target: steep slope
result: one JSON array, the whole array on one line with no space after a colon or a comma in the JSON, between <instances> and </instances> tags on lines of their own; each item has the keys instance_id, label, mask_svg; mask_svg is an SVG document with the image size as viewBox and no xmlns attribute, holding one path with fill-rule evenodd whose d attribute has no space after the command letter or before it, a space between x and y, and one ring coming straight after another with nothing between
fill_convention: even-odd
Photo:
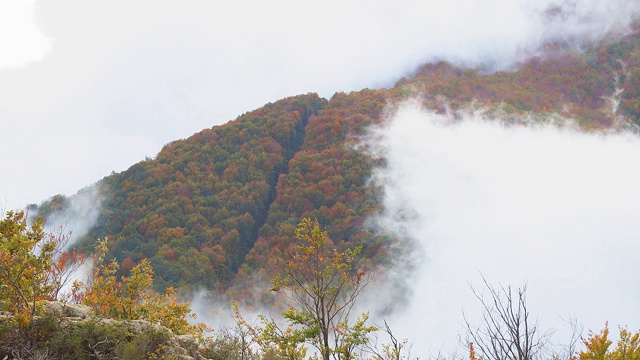
<instances>
[{"instance_id":1,"label":"steep slope","mask_svg":"<svg viewBox=\"0 0 640 360\"><path fill-rule=\"evenodd\" d=\"M202 131L185 140L176 141L164 147L155 159L141 162L121 173L107 177L99 184L106 195L104 210L98 219L97 226L85 237L84 246L90 247L95 238L109 236L111 248L110 254L123 262L125 269L142 258L150 258L155 270L159 289L171 285L180 287L203 286L211 288L223 283L236 272L256 239L259 227L264 223L268 209L275 196L274 190L279 174L287 170L287 163L302 144L308 119L327 102L312 94L284 99L245 114L225 125Z\"/></svg>"},{"instance_id":2,"label":"steep slope","mask_svg":"<svg viewBox=\"0 0 640 360\"><path fill-rule=\"evenodd\" d=\"M302 95L281 100L245 114L228 124L212 128L165 146L155 159L141 162L121 173L106 177L99 185L106 198L96 226L86 237L81 246L89 250L95 238L110 236L111 254L125 263L124 272L142 258L151 258L160 288L170 285L186 288L226 288L233 280L240 292L250 288L240 286L254 280L255 275L268 276L277 242L290 236L301 217L315 217L328 228L330 237L340 246L363 244L365 258L384 264L390 239L377 235L366 220L380 209L378 189L368 184L375 163L355 147L369 125L384 121L385 109L392 109L395 102L409 98L419 98L425 106L441 112L480 109L514 121L545 121L549 116L575 119L584 130L635 128L640 124L640 33L637 29L623 38L610 38L579 53L558 43L520 65L515 70L486 74L479 70L458 68L444 62L422 65L411 77L400 79L393 88L336 94L328 101L313 95ZM50 202L39 208L44 215L57 208ZM58 197L53 202L64 204Z\"/></svg>"},{"instance_id":3,"label":"steep slope","mask_svg":"<svg viewBox=\"0 0 640 360\"><path fill-rule=\"evenodd\" d=\"M365 257L380 262L384 261L385 239L374 234L365 221L379 210L378 189L367 185L374 163L368 156L355 148L368 127L379 122L388 98L388 90L364 90L349 94L337 93L331 99L328 105L319 111L318 115L310 119L304 144L302 148L289 163L289 172L280 176L277 187L277 196L269 212L266 224L261 228L257 242L247 256L246 261L236 279L236 287L253 283L256 271L266 279L273 275L269 261L282 249L277 242L292 237L299 221L305 217L316 219L327 228L329 237L340 247L363 245ZM246 292L242 297L250 296Z\"/></svg>"}]
</instances>

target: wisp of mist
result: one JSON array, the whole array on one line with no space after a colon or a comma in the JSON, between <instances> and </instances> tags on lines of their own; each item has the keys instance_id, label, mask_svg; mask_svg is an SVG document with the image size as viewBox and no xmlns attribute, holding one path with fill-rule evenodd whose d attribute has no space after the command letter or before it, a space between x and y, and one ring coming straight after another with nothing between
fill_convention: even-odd
<instances>
[{"instance_id":1,"label":"wisp of mist","mask_svg":"<svg viewBox=\"0 0 640 360\"><path fill-rule=\"evenodd\" d=\"M384 189L384 212L377 221L381 227L416 247L410 260L416 266L406 280L411 288L407 306L387 318L399 338L409 338L420 354L455 348L458 334L463 332L462 313L477 315L479 307L470 286L482 290L482 273L491 283L517 287L527 282L527 303L533 317L540 320L542 329L555 329L554 342L569 341L570 326L564 321L574 316L586 329L601 330L607 320L614 330L618 325L640 328L640 185L640 136L628 133L585 133L567 126L539 125L509 125L477 113L459 114L456 119L421 108L417 102L409 101L399 106L375 134L375 151L385 162L374 177ZM398 259L399 265L408 259Z\"/></svg>"},{"instance_id":2,"label":"wisp of mist","mask_svg":"<svg viewBox=\"0 0 640 360\"><path fill-rule=\"evenodd\" d=\"M90 229L94 226L102 210L102 203L104 199L98 188L97 183L86 187L74 195L68 198L68 204L63 210L55 211L48 216L46 227L47 232L54 232L60 228L63 232L70 232L69 240L63 251L75 244L78 240L88 233Z\"/></svg>"}]
</instances>

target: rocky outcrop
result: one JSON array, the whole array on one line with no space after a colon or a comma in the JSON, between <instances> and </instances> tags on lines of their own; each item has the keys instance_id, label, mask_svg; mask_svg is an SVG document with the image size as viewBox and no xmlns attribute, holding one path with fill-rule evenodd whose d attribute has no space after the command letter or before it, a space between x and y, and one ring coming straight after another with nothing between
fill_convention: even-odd
<instances>
[{"instance_id":1,"label":"rocky outcrop","mask_svg":"<svg viewBox=\"0 0 640 360\"><path fill-rule=\"evenodd\" d=\"M89 307L85 305L64 303L57 301L44 301L40 303L40 309L46 314L52 315L58 317L67 317L84 319L92 317L94 314L93 310Z\"/></svg>"},{"instance_id":2,"label":"rocky outcrop","mask_svg":"<svg viewBox=\"0 0 640 360\"><path fill-rule=\"evenodd\" d=\"M0 359L7 355L7 359L20 358L11 348L22 346L30 353L46 353L56 358L77 357L81 353L80 358L96 358L107 359L116 357L125 359L146 358L150 355L164 359L195 360L206 359L200 354L198 338L190 335L176 335L167 327L144 320L117 320L95 316L91 308L83 305L71 304L55 301L44 301L38 304L39 314L33 321L36 332L44 335L42 340L24 342L17 337L19 333L10 338L0 336ZM4 312L0 317L10 322L4 322L5 329L11 329L12 315Z\"/></svg>"}]
</instances>

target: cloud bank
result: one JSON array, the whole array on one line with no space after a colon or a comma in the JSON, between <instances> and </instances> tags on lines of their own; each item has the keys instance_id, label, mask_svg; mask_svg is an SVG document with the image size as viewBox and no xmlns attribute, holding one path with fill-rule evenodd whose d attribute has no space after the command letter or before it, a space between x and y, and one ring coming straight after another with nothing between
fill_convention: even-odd
<instances>
[{"instance_id":1,"label":"cloud bank","mask_svg":"<svg viewBox=\"0 0 640 360\"><path fill-rule=\"evenodd\" d=\"M623 31L638 12L639 1L617 0L607 1L525 0L373 1L364 6L356 0L339 1L265 2L245 0L232 2L166 1L93 2L68 0L52 2L38 1L24 19L33 18L36 22L12 25L11 29L1 33L14 43L29 44L40 50L47 48L37 42L45 36L51 48L39 62L26 61L19 67L0 67L0 166L4 169L0 182L0 197L9 209L40 201L56 193L70 194L114 171L120 171L147 156L154 156L165 143L232 119L244 112L286 96L314 91L327 98L335 92L389 85L424 62L442 58L460 64L507 68L536 50L545 40L561 38L575 41L577 48L585 37L597 39L610 30ZM34 37L18 29L39 29L42 34Z\"/></svg>"},{"instance_id":2,"label":"cloud bank","mask_svg":"<svg viewBox=\"0 0 640 360\"><path fill-rule=\"evenodd\" d=\"M382 227L416 246L413 261L417 268L408 281L413 290L406 310L394 313L390 322L404 338L414 339L417 347L422 353L455 347L457 334L461 331L462 311L473 314L478 305L471 292L470 284L482 289L479 271L492 282L516 286L528 281L529 310L542 321L542 327L558 329L556 342L568 341L568 325L562 320L575 316L585 329L600 330L608 320L612 326L627 325L632 329L640 329L640 290L637 286L640 281L640 234L637 217L640 212L640 172L635 164L640 156L640 137L628 133L608 134L588 134L552 125L508 126L477 113L462 114L461 121L423 109L413 101L402 104L378 134L380 156L385 160L387 166L378 170L377 178L384 186L384 213L379 220Z\"/></svg>"}]
</instances>

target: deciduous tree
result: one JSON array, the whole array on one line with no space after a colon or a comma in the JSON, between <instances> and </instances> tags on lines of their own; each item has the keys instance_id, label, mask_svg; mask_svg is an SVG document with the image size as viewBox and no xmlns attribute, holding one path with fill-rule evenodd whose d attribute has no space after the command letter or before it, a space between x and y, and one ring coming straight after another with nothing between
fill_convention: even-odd
<instances>
[{"instance_id":1,"label":"deciduous tree","mask_svg":"<svg viewBox=\"0 0 640 360\"><path fill-rule=\"evenodd\" d=\"M588 337L582 341L587 348L579 353L579 360L635 360L640 359L640 332L633 333L626 328L621 327L619 330L619 339L615 349L609 349L613 342L608 338L609 334L608 324L606 324L604 329L597 333L590 332Z\"/></svg>"},{"instance_id":2,"label":"deciduous tree","mask_svg":"<svg viewBox=\"0 0 640 360\"><path fill-rule=\"evenodd\" d=\"M96 262L92 281L84 288L83 302L87 305L92 307L97 314L106 316L116 319L142 319L165 326L177 334L186 334L201 335L208 328L203 324L192 325L188 321L189 317L195 319L196 315L191 311L189 303L183 303L179 302L174 289L170 287L162 294L153 290L153 269L149 260L144 259L132 268L128 276L119 276L119 271L120 266L115 259L105 264L105 257L108 249L107 244L108 240L99 240L96 246L95 258Z\"/></svg>"},{"instance_id":3,"label":"deciduous tree","mask_svg":"<svg viewBox=\"0 0 640 360\"><path fill-rule=\"evenodd\" d=\"M25 213L21 211L17 212L9 211L0 223L0 309L11 312L23 329L31 323L36 313L36 301L47 298L54 286L47 282L47 271L50 269L53 257L58 247L58 243L56 237L47 237L43 227L43 222L39 219L34 220L32 224L28 225Z\"/></svg>"},{"instance_id":4,"label":"deciduous tree","mask_svg":"<svg viewBox=\"0 0 640 360\"><path fill-rule=\"evenodd\" d=\"M365 268L354 271L353 267L362 247L342 252L337 250L317 221L306 218L300 222L296 231L295 243L285 251L286 257L281 259L285 275L274 279L273 291L282 291L292 302L290 309L283 314L292 326L303 329L311 344L317 348L324 360L328 360L332 357L336 359L351 359L355 347L363 345L367 341L369 333L375 331L377 327L365 325L368 314L363 314L354 324L350 323L350 312L363 288L369 283L370 277Z\"/></svg>"}]
</instances>

